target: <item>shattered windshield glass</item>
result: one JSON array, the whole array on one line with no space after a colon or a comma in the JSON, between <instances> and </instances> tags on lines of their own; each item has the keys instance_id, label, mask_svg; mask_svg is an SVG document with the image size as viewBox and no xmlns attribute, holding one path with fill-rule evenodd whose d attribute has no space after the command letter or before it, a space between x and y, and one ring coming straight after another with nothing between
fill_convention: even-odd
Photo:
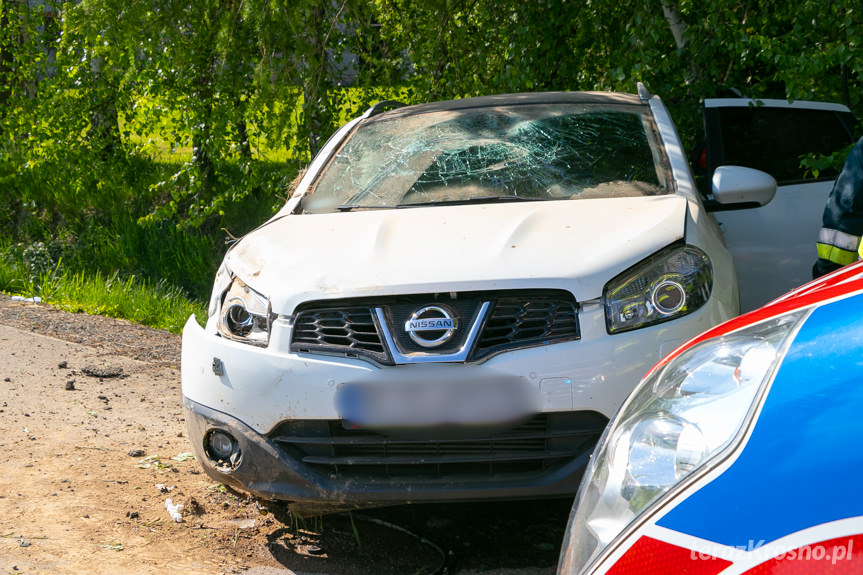
<instances>
[{"instance_id":1,"label":"shattered windshield glass","mask_svg":"<svg viewBox=\"0 0 863 575\"><path fill-rule=\"evenodd\" d=\"M577 199L647 196L670 193L660 147L648 117L639 106L544 104L432 112L373 120L360 126L329 162L303 206L307 212L478 202Z\"/></svg>"}]
</instances>

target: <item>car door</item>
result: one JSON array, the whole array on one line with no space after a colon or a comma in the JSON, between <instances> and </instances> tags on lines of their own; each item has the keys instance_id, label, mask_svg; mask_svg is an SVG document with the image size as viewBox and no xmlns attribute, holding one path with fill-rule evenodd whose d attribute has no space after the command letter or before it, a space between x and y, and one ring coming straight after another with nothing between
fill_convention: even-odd
<instances>
[{"instance_id":1,"label":"car door","mask_svg":"<svg viewBox=\"0 0 863 575\"><path fill-rule=\"evenodd\" d=\"M822 222L823 209L837 174L835 170L821 172L818 178L808 177L800 166L801 158L810 154L831 154L853 143L856 123L849 109L841 104L799 101L792 103L782 100L709 99L704 101L705 149L702 157L702 189L707 195L706 209L712 212L723 232L727 247L732 254L739 281L741 312L752 310L811 279L811 269L816 259L816 241ZM714 169L724 165L736 165L759 169L772 175L777 181L778 187L774 199L766 205L741 204L723 205L710 201L709 185Z\"/></svg>"}]
</instances>

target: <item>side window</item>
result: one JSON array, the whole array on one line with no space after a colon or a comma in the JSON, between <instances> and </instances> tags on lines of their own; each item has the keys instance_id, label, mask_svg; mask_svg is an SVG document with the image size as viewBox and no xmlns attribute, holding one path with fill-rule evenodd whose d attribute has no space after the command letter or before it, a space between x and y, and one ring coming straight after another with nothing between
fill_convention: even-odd
<instances>
[{"instance_id":1,"label":"side window","mask_svg":"<svg viewBox=\"0 0 863 575\"><path fill-rule=\"evenodd\" d=\"M778 108L752 106L748 107L720 107L706 110L708 140L707 145L708 174L720 165L738 165L762 170L774 176L780 185L804 181L805 171L800 165L801 157L811 154L830 154L849 145L853 140L851 131L854 125L854 118L850 113L825 110ZM837 175L835 170L824 170L819 178L833 178Z\"/></svg>"}]
</instances>

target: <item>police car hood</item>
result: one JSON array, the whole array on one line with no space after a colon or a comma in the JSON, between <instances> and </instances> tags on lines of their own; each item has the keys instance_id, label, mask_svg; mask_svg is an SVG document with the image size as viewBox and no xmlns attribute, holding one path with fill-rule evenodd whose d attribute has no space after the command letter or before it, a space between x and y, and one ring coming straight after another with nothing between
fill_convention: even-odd
<instances>
[{"instance_id":1,"label":"police car hood","mask_svg":"<svg viewBox=\"0 0 863 575\"><path fill-rule=\"evenodd\" d=\"M253 288L270 299L274 313L291 315L297 305L307 301L390 295L541 288L569 290L579 302L600 297L606 283L627 268L669 244L684 237L687 203L683 196L666 196L461 205L354 211L339 213L279 216L243 238L229 253L226 262L229 269Z\"/></svg>"}]
</instances>

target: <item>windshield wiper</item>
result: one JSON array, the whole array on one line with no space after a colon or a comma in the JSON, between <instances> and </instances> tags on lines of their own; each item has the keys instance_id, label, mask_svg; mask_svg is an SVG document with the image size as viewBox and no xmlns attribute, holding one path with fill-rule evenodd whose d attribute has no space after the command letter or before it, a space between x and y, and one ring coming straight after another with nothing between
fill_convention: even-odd
<instances>
[{"instance_id":1,"label":"windshield wiper","mask_svg":"<svg viewBox=\"0 0 863 575\"><path fill-rule=\"evenodd\" d=\"M335 211L342 212L348 212L356 210L367 210L401 208L407 208L474 204L491 203L503 203L537 201L544 201L564 199L555 197L536 197L514 196L477 196L469 198L456 200L435 201L401 204L391 206L373 205L344 204L335 207Z\"/></svg>"},{"instance_id":2,"label":"windshield wiper","mask_svg":"<svg viewBox=\"0 0 863 575\"><path fill-rule=\"evenodd\" d=\"M336 206L335 210L341 212L347 212L355 210L363 210L384 209L388 209L392 206L379 206L381 205L373 206L359 205L347 204Z\"/></svg>"},{"instance_id":3,"label":"windshield wiper","mask_svg":"<svg viewBox=\"0 0 863 575\"><path fill-rule=\"evenodd\" d=\"M435 206L463 205L468 204L497 203L523 202L536 201L545 201L563 199L554 197L531 197L508 195L506 196L478 196L464 199L402 204L397 204L394 208L403 208Z\"/></svg>"}]
</instances>

